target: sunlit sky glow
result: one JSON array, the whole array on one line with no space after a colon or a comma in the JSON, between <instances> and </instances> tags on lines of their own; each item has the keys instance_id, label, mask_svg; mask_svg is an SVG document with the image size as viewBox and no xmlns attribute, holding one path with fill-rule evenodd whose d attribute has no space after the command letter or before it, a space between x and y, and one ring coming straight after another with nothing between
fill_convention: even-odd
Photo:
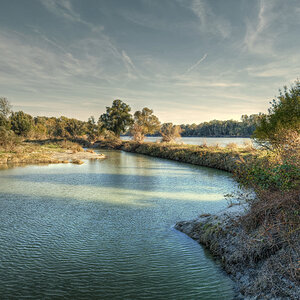
<instances>
[{"instance_id":1,"label":"sunlit sky glow","mask_svg":"<svg viewBox=\"0 0 300 300\"><path fill-rule=\"evenodd\" d=\"M300 0L97 0L0 0L0 95L8 98L13 105L14 110L22 110L33 115L58 116L62 115L86 120L91 114L97 118L114 99L121 99L130 105L134 111L146 106L152 108L162 122L172 121L177 124L208 121L214 119L239 119L242 114L266 112L269 102L283 85L289 85L300 76Z\"/></svg>"}]
</instances>

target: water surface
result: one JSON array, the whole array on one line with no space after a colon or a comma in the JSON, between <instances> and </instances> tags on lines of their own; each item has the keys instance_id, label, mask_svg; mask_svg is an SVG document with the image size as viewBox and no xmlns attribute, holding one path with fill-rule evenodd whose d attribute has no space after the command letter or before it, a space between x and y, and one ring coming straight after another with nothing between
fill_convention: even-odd
<instances>
[{"instance_id":1,"label":"water surface","mask_svg":"<svg viewBox=\"0 0 300 300\"><path fill-rule=\"evenodd\" d=\"M249 138L245 138L227 137L228 138L220 137L182 137L178 139L177 138L177 143L189 144L194 145L200 145L207 144L208 146L212 146L219 145L220 147L224 147L229 144L231 143L235 143L239 146L245 146L245 143L251 143L254 141L253 140ZM157 137L145 137L145 141L148 142L153 142L160 141L161 137L159 136ZM129 140L132 138L129 136L122 136L121 139L124 140Z\"/></svg>"},{"instance_id":2,"label":"water surface","mask_svg":"<svg viewBox=\"0 0 300 300\"><path fill-rule=\"evenodd\" d=\"M191 239L172 228L176 221L191 219L201 213L218 211L226 206L223 195L232 191L237 187L229 174L221 171L124 152L106 151L107 159L103 161L88 161L82 165L63 164L59 165L19 167L0 171L0 298L10 298L51 299L55 298L82 299L231 299L233 295L232 283L219 266L203 248Z\"/></svg>"}]
</instances>

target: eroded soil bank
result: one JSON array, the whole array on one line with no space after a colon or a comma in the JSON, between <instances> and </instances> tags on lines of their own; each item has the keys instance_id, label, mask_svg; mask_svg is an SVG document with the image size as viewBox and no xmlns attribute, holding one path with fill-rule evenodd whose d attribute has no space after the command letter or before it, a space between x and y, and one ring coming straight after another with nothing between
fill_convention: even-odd
<instances>
[{"instance_id":1,"label":"eroded soil bank","mask_svg":"<svg viewBox=\"0 0 300 300\"><path fill-rule=\"evenodd\" d=\"M299 251L294 249L300 249L299 240L297 247L291 247L287 244L278 244L275 248L273 243L266 239L262 233L262 228L249 232L245 231L240 221L240 217L247 213L249 207L245 206L237 205L222 211L216 215L203 215L192 221L184 221L178 222L175 226L176 229L186 234L211 251L214 256L221 261L222 265L225 270L237 284L237 299L299 299L300 292L300 288L299 284L290 278L288 268L294 269L297 273L297 267L294 263L299 257Z\"/></svg>"}]
</instances>

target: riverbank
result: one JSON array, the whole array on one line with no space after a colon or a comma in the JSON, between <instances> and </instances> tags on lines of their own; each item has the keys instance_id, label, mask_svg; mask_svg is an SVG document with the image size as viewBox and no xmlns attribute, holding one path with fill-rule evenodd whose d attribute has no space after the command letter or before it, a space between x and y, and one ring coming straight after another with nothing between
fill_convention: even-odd
<instances>
[{"instance_id":1,"label":"riverbank","mask_svg":"<svg viewBox=\"0 0 300 300\"><path fill-rule=\"evenodd\" d=\"M255 198L243 205L235 205L216 215L205 214L194 220L178 222L175 226L176 229L186 234L210 250L215 257L221 261L224 269L236 283L240 299L297 299L300 292L300 247L299 230L298 203L299 191L292 194L271 194L267 197L261 199ZM239 148L234 145L230 145L226 148L203 146L167 144L157 143L138 143L130 141L114 141L114 143L100 142L95 147L115 149L178 161L222 170L234 173L244 166L256 163L260 160L266 160L271 159L267 152L249 147Z\"/></svg>"},{"instance_id":2,"label":"riverbank","mask_svg":"<svg viewBox=\"0 0 300 300\"><path fill-rule=\"evenodd\" d=\"M48 164L69 163L82 164L84 159L102 159L106 156L102 154L98 154L91 150L84 150L80 145L73 143L69 142L63 143L47 143L43 144L23 142L15 147L9 151L0 150L0 165L27 164Z\"/></svg>"},{"instance_id":3,"label":"riverbank","mask_svg":"<svg viewBox=\"0 0 300 300\"><path fill-rule=\"evenodd\" d=\"M295 282L295 278L291 279L290 272L294 272L295 276L299 275L299 240L292 246L287 243L274 245L272 239L265 236L263 227L259 226L256 230L247 231L242 224L241 218L247 215L250 208L246 205L236 205L226 209L218 214L214 215L209 214L200 216L195 220L178 222L175 226L176 229L186 234L209 250L221 262L224 269L234 281L237 285L238 299L299 299L300 291L299 283Z\"/></svg>"},{"instance_id":4,"label":"riverbank","mask_svg":"<svg viewBox=\"0 0 300 300\"><path fill-rule=\"evenodd\" d=\"M255 149L251 146L245 147L239 147L234 144L230 144L226 147L190 145L186 144L177 144L155 143L149 142L139 143L132 141L126 141L116 140L111 142L107 141L99 141L93 145L94 148L115 149L162 158L213 168L230 172L233 172L238 169L243 162L251 163L253 161L266 158L266 152Z\"/></svg>"}]
</instances>

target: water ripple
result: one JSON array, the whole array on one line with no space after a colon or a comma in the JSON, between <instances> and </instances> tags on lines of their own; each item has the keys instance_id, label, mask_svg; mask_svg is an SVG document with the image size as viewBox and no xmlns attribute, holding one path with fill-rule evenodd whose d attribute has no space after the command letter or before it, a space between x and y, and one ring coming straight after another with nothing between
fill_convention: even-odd
<instances>
[{"instance_id":1,"label":"water ripple","mask_svg":"<svg viewBox=\"0 0 300 300\"><path fill-rule=\"evenodd\" d=\"M223 172L136 155L117 152L108 152L109 159L103 162L91 162L82 166L68 165L60 165L47 167L31 167L11 169L0 172L0 299L51 299L55 298L80 299L229 299L233 297L232 284L211 257L195 242L170 227L178 220L189 219L204 211L212 212L224 207L226 203L221 196L235 187L231 178ZM126 185L123 180L130 169L130 176L126 178Z\"/></svg>"}]
</instances>

